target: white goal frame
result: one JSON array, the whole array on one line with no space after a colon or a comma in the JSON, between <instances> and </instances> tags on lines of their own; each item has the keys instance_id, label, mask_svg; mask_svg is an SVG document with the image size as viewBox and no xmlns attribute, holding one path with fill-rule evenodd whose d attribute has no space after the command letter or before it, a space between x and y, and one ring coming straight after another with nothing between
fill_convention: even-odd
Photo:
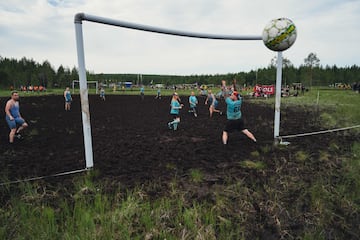
<instances>
[{"instance_id":1,"label":"white goal frame","mask_svg":"<svg viewBox=\"0 0 360 240\"><path fill-rule=\"evenodd\" d=\"M86 168L90 168L93 167L93 157L91 133L90 116L86 75L84 50L82 26L82 21L86 20L87 21L137 30L163 34L187 37L207 39L228 40L262 40L262 36L258 35L254 36L225 35L201 33L189 32L155 27L151 26L143 25L117 20L81 13L77 13L74 18L76 39L78 62L79 68L80 90L81 106L83 126L85 151ZM275 117L274 126L274 137L275 139L279 137L280 111L280 92L276 91ZM281 89L282 59L282 52L278 52L278 60L276 84L276 90Z\"/></svg>"},{"instance_id":2,"label":"white goal frame","mask_svg":"<svg viewBox=\"0 0 360 240\"><path fill-rule=\"evenodd\" d=\"M90 84L95 83L96 93L97 95L98 93L99 86L98 81L87 81L87 84ZM79 83L79 87L80 85L80 81L78 80L73 80L72 83L72 92L74 95L75 91L75 83Z\"/></svg>"}]
</instances>

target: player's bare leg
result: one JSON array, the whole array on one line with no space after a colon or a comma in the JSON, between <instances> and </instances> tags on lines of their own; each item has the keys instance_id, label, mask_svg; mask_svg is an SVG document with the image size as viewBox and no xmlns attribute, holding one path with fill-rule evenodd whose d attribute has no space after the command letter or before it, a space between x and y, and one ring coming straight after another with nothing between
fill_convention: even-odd
<instances>
[{"instance_id":1,"label":"player's bare leg","mask_svg":"<svg viewBox=\"0 0 360 240\"><path fill-rule=\"evenodd\" d=\"M253 134L247 129L242 130L242 132L249 138L255 142L257 141Z\"/></svg>"},{"instance_id":2,"label":"player's bare leg","mask_svg":"<svg viewBox=\"0 0 360 240\"><path fill-rule=\"evenodd\" d=\"M223 131L222 138L223 144L226 145L227 143L228 137L228 133L225 131Z\"/></svg>"},{"instance_id":3,"label":"player's bare leg","mask_svg":"<svg viewBox=\"0 0 360 240\"><path fill-rule=\"evenodd\" d=\"M9 135L9 142L12 143L14 142L14 138L16 131L16 127L15 129L11 129Z\"/></svg>"},{"instance_id":4,"label":"player's bare leg","mask_svg":"<svg viewBox=\"0 0 360 240\"><path fill-rule=\"evenodd\" d=\"M28 127L28 124L27 123L23 123L16 131L16 134L20 133L21 131L27 127Z\"/></svg>"}]
</instances>

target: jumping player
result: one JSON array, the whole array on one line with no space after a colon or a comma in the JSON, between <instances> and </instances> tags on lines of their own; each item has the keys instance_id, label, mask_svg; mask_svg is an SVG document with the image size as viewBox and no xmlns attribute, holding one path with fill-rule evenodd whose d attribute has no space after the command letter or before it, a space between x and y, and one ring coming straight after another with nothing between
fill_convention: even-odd
<instances>
[{"instance_id":1,"label":"jumping player","mask_svg":"<svg viewBox=\"0 0 360 240\"><path fill-rule=\"evenodd\" d=\"M20 109L19 104L19 97L18 92L14 91L13 91L11 95L11 99L8 100L5 107L6 119L7 122L10 129L9 137L9 141L11 145L14 141L15 136L16 138L21 139L22 137L19 133L28 126L28 125L22 117L19 110Z\"/></svg>"},{"instance_id":2,"label":"jumping player","mask_svg":"<svg viewBox=\"0 0 360 240\"><path fill-rule=\"evenodd\" d=\"M225 96L225 101L227 105L227 122L222 134L222 141L224 145L226 145L228 140L228 133L233 131L236 130L240 131L253 141L256 142L256 138L254 136L249 130L244 127L244 123L242 118L241 107L242 103L242 99L238 93L237 91L233 91L230 95L224 92ZM225 90L226 88L226 82L222 80L222 84L224 88Z\"/></svg>"},{"instance_id":3,"label":"jumping player","mask_svg":"<svg viewBox=\"0 0 360 240\"><path fill-rule=\"evenodd\" d=\"M190 109L190 110L188 111L193 113L196 118L197 116L197 106L198 102L197 97L196 97L194 92L192 90L190 97L189 95L189 99Z\"/></svg>"},{"instance_id":4,"label":"jumping player","mask_svg":"<svg viewBox=\"0 0 360 240\"><path fill-rule=\"evenodd\" d=\"M170 129L177 130L178 125L180 122L179 110L182 109L183 105L184 104L180 104L179 99L179 97L177 93L175 92L174 91L171 102L171 107L170 114L173 118L173 121L168 123L169 130Z\"/></svg>"}]
</instances>

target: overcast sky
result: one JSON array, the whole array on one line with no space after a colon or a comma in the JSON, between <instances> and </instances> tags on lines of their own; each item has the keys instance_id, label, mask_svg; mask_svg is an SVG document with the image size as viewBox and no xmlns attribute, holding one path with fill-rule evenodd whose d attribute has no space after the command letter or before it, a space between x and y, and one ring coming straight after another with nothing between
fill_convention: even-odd
<instances>
[{"instance_id":1,"label":"overcast sky","mask_svg":"<svg viewBox=\"0 0 360 240\"><path fill-rule=\"evenodd\" d=\"M146 0L7 0L0 3L0 56L19 59L23 57L31 58L38 62L49 61L56 70L60 65L71 68L78 65L76 47L74 17L78 12L119 20L170 29L203 33L234 35L262 35L263 29L272 18L287 17L296 24L298 35L295 44L283 53L284 57L290 60L296 67L304 63L304 59L312 52L318 56L321 65L326 65L342 67L360 64L360 0L276 0L270 1L256 0ZM155 74L219 74L253 70L268 66L271 60L276 54L265 47L262 41L237 41L209 40L162 35L83 21L84 46L85 50L85 63L87 70L97 73L132 73Z\"/></svg>"}]
</instances>

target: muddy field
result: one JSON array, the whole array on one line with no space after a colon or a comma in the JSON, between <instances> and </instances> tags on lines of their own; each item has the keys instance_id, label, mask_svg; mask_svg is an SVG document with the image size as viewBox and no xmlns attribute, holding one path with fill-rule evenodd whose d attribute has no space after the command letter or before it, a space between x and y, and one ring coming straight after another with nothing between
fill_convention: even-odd
<instances>
[{"instance_id":1,"label":"muddy field","mask_svg":"<svg viewBox=\"0 0 360 240\"><path fill-rule=\"evenodd\" d=\"M207 105L204 105L204 98L199 97L199 115L196 119L188 112L187 97L182 97L185 106L181 113L181 122L177 131L168 130L167 123L170 119L169 110L170 97L163 97L160 101L149 95L143 100L138 96L107 96L106 101L101 101L97 95L89 96L91 117L94 158L94 169L99 170L99 176L113 178L128 186L152 180L167 180L188 174L188 169L198 169L205 173L209 181L221 181L230 171L237 178L249 173L232 167L241 160L254 159L253 152L263 152L262 159L268 159L271 166L271 160L277 153L272 151L274 110L272 105L255 104L250 100L245 100L242 109L246 125L259 141L255 144L238 132L229 134L229 144L225 149L221 142L221 134L226 120L225 116L215 115L209 119ZM7 145L8 129L2 111L0 129L0 172L10 180L22 179L53 174L85 168L82 126L79 96L74 96L71 112L63 111L63 96L37 96L35 97L24 97L20 98L21 113L30 125L23 134L24 139L16 142L12 148ZM320 130L318 115L304 109L284 108L281 114L282 119L280 132L282 135ZM306 137L292 140L289 150L303 149L311 152L326 148L335 137L333 135ZM348 145L341 145L346 148L353 141L345 136L341 138L337 137L337 141L349 141ZM1 107L3 110L6 99L1 98ZM223 100L220 104L220 109L226 111ZM271 150L262 151L265 147Z\"/></svg>"},{"instance_id":2,"label":"muddy field","mask_svg":"<svg viewBox=\"0 0 360 240\"><path fill-rule=\"evenodd\" d=\"M226 120L225 116L215 115L209 119L207 106L204 98L199 97L199 115L196 119L188 112L187 97L182 97L186 107L181 112L181 122L177 131L169 130L166 123L172 119L169 114L170 97L165 97L159 100L147 95L143 101L139 96L107 96L106 101L101 101L98 95L89 96L91 117L93 143L95 179L102 183L105 192L113 192L120 188L125 191L140 186L149 198L155 198L170 195L176 180L176 191L182 192L187 202L198 201L216 204L217 195L229 199L222 215L241 223L248 230L247 236L259 236L259 239L296 239L289 236L302 236L304 230L312 232L319 223L325 221L322 231L326 239L332 239L333 234L344 239L358 239L358 224L360 217L353 206L344 207L335 199L327 216L337 216L321 220L323 212L313 200L320 182L330 189L342 182L343 163L352 157L350 148L354 142L360 140L359 133L348 131L330 133L290 139L291 144L287 146L273 146L273 106L260 101L256 103L251 99L245 99L242 110L246 125L259 141L255 144L240 133L230 133L228 145L224 147L221 141L221 136ZM23 134L24 138L10 147L8 143L8 129L2 111L0 125L0 170L1 182L13 181L52 175L85 168L83 138L79 96L75 96L71 111L65 113L63 96L36 96L20 98L21 113L30 125ZM318 112L302 107L282 107L280 135L324 130ZM66 189L71 187L73 178L76 174L62 176L46 177L41 180L61 190L64 198L71 198ZM1 194L0 201L5 204L11 197ZM194 172L202 173L200 181L194 181ZM220 101L220 109L225 112L225 103ZM2 98L0 101L2 110L7 99ZM239 219L244 213L247 218L245 222Z\"/></svg>"}]
</instances>

